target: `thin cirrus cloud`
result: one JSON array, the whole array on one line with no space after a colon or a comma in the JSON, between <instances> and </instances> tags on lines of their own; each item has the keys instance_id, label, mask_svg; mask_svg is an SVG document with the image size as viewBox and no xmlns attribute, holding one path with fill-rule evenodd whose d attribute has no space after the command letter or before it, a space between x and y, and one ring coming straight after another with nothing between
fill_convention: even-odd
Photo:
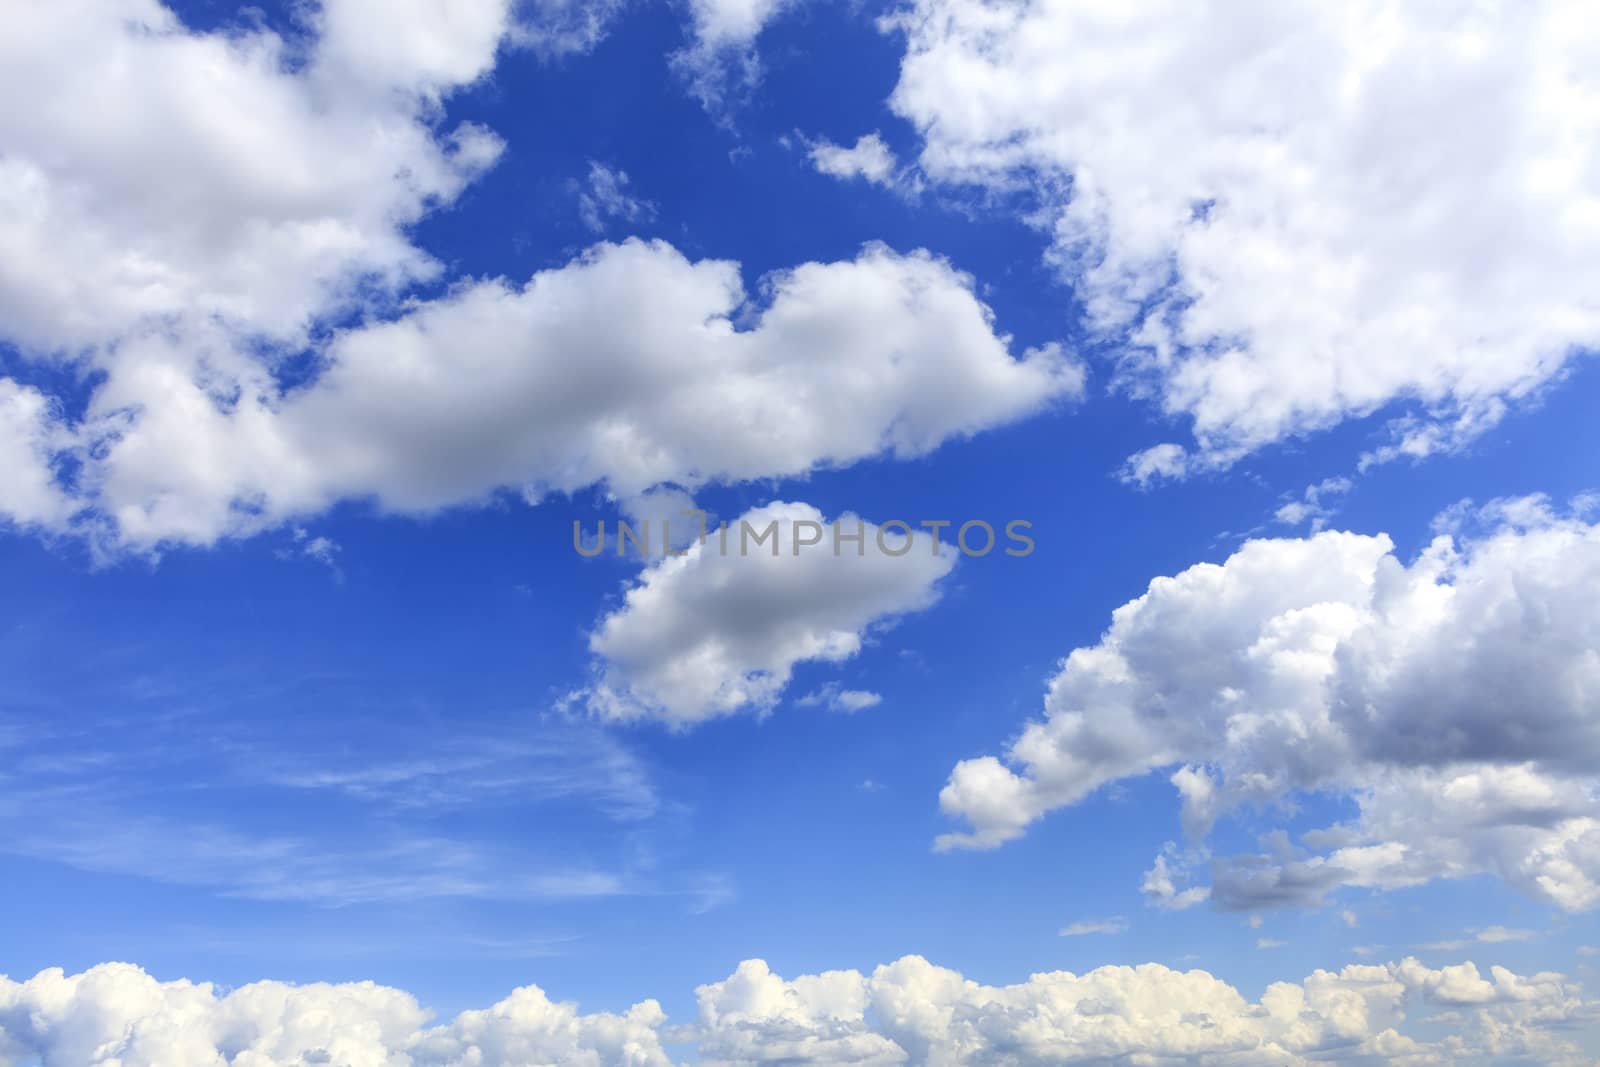
<instances>
[{"instance_id":1,"label":"thin cirrus cloud","mask_svg":"<svg viewBox=\"0 0 1600 1067\"><path fill-rule=\"evenodd\" d=\"M1600 813L1594 769L1600 743L1590 711L1600 692L1594 649L1600 646L1600 525L1533 497L1499 502L1445 520L1450 527L1409 563L1398 558L1388 537L1328 531L1310 537L1250 541L1226 560L1154 580L1145 594L1117 610L1101 642L1072 651L1049 686L1043 718L1027 725L1006 753L958 763L939 798L943 810L971 827L939 838L940 848L993 848L1020 835L1038 818L1117 781L1164 769L1179 795L1184 832L1198 854L1216 822L1244 806L1271 804L1315 791L1350 798L1357 816L1292 838L1281 830L1265 835L1261 853L1210 858L1210 885L1183 887L1201 857L1172 847L1159 856L1144 886L1153 903L1178 908L1209 899L1223 908L1249 910L1317 903L1341 887L1393 888L1476 874L1496 874L1524 893L1576 912L1600 905Z\"/></svg>"},{"instance_id":2,"label":"thin cirrus cloud","mask_svg":"<svg viewBox=\"0 0 1600 1067\"><path fill-rule=\"evenodd\" d=\"M62 720L53 705L34 718L15 718L0 746L8 771L0 808L1 851L93 872L203 889L229 898L331 907L439 900L573 900L672 895L703 909L728 898L734 888L714 873L690 870L666 873L637 865L632 850L680 817L659 796L650 765L608 733L579 718L517 715L442 724L396 718L364 722L352 716L249 722L198 712L165 718L148 707L204 700L202 691L162 691L142 706L120 678L121 713ZM560 814L546 823L581 827L585 846L575 859L568 851L572 839L555 829L511 846L484 831L481 820L495 813ZM165 784L183 782L177 796Z\"/></svg>"},{"instance_id":3,"label":"thin cirrus cloud","mask_svg":"<svg viewBox=\"0 0 1600 1067\"><path fill-rule=\"evenodd\" d=\"M1082 301L1090 330L1121 345L1120 383L1191 426L1192 444L1161 443L1131 458L1124 476L1140 481L1217 468L1272 443L1405 403L1365 462L1446 451L1470 440L1562 375L1578 352L1600 343L1600 311L1588 280L1600 228L1600 28L1580 0L1532 5L1420 5L1392 0L1264 5L1164 2L1125 7L1054 1L996 4L976 0L918 0L884 21L906 44L890 106L923 134L920 169L936 182L1034 198L1054 263Z\"/></svg>"},{"instance_id":4,"label":"thin cirrus cloud","mask_svg":"<svg viewBox=\"0 0 1600 1067\"><path fill-rule=\"evenodd\" d=\"M694 1021L672 1026L658 999L645 999L620 1012L586 1012L530 984L497 1003L435 1024L413 995L374 983L292 985L267 980L223 991L207 983L160 981L132 964L105 964L74 975L50 969L22 982L0 977L0 1065L33 1062L91 1067L208 1064L230 1059L264 1067L325 1063L498 1067L545 1063L672 1067L671 1046L693 1046L695 1063L745 1066L1007 1062L1085 1065L1117 1061L1204 1061L1217 1065L1404 1062L1575 1062L1582 1055L1567 1029L1596 1010L1577 984L1552 971L1526 977L1496 966L1487 977L1469 962L1434 969L1413 960L1318 971L1299 982L1274 982L1256 1002L1201 969L1182 972L1157 964L1035 974L1019 984L989 987L914 955L871 971L835 970L785 980L760 959L745 960L725 979L697 987ZM1447 1037L1410 1023L1417 1007L1450 1021Z\"/></svg>"}]
</instances>

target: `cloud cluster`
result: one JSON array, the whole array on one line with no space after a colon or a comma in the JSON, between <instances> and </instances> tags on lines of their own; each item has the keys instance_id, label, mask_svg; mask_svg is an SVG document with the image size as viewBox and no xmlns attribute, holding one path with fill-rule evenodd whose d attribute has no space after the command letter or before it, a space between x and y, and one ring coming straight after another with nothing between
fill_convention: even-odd
<instances>
[{"instance_id":1,"label":"cloud cluster","mask_svg":"<svg viewBox=\"0 0 1600 1067\"><path fill-rule=\"evenodd\" d=\"M665 1018L655 1001L642 1002L623 1014L580 1013L575 1005L552 1002L536 987L521 988L488 1010L464 1012L448 1025L426 1028L427 1015L408 993L370 983L296 986L262 981L221 994L211 985L179 981L162 983L130 964L105 964L73 977L50 969L21 984L0 978L0 1065L15 1067L37 1061L47 1067L212 1067L224 1062L242 1067L304 1067L316 1064L346 1067L509 1067L513 1064L558 1063L584 1067L669 1067L656 1030Z\"/></svg>"},{"instance_id":2,"label":"cloud cluster","mask_svg":"<svg viewBox=\"0 0 1600 1067\"><path fill-rule=\"evenodd\" d=\"M499 138L481 127L440 123L448 92L488 75L503 44L528 31L500 0L450 5L333 0L306 13L307 35L288 41L265 29L196 34L154 0L73 0L29 7L0 47L0 92L41 103L0 116L0 323L0 337L34 360L74 359L89 393L65 403L20 382L0 378L0 448L7 463L0 514L19 524L84 531L115 549L210 543L318 512L341 500L372 500L382 509L414 513L479 500L503 488L536 494L603 483L625 495L654 486L788 476L885 453L918 456L947 439L1003 423L1081 390L1081 370L1054 347L1014 359L969 279L932 255L869 247L851 262L804 264L765 280L760 308L750 303L734 263L688 260L666 244L603 245L524 284L480 279L392 310L409 286L440 276L441 266L409 240L408 226L453 199L500 154ZM366 318L324 340L325 326L357 310ZM543 4L527 17L559 17L561 5Z\"/></svg>"},{"instance_id":3,"label":"cloud cluster","mask_svg":"<svg viewBox=\"0 0 1600 1067\"><path fill-rule=\"evenodd\" d=\"M918 0L888 22L906 37L906 53L891 105L925 137L920 168L935 180L1035 198L1052 240L1052 257L1083 301L1091 328L1124 344L1123 383L1193 424L1193 450L1169 443L1146 469L1170 476L1227 463L1263 445L1406 400L1415 408L1371 458L1422 454L1459 445L1561 374L1576 350L1600 342L1600 312L1587 281L1600 220L1600 31L1581 0L1530 5L1434 5L1378 0L1332 5L1301 0L1277 5L1163 2L1128 7L1063 0Z\"/></svg>"},{"instance_id":4,"label":"cloud cluster","mask_svg":"<svg viewBox=\"0 0 1600 1067\"><path fill-rule=\"evenodd\" d=\"M602 677L587 697L590 708L606 719L655 718L680 727L743 711L766 712L777 702L799 662L842 662L858 653L871 630L907 613L925 609L937 599L937 584L955 567L955 549L947 544L936 549L931 533L922 532L905 539L897 528L884 529L848 513L831 520L809 504L778 502L751 511L690 546L684 555L665 558L649 567L626 593L622 605L603 619L591 635L590 648L602 661ZM836 710L860 710L877 703L876 694L835 689L815 696Z\"/></svg>"},{"instance_id":5,"label":"cloud cluster","mask_svg":"<svg viewBox=\"0 0 1600 1067\"><path fill-rule=\"evenodd\" d=\"M1264 838L1262 853L1213 860L1211 898L1226 907L1251 908L1314 902L1338 886L1396 887L1481 873L1495 874L1528 893L1574 911L1600 905L1600 715L1600 525L1559 514L1537 496L1481 508L1456 535L1441 534L1410 564L1398 559L1388 538L1329 531L1311 537L1250 541L1221 565L1203 564L1152 582L1146 594L1118 609L1100 643L1072 651L1049 686L1043 720L1028 724L1003 759L987 756L960 762L940 796L941 807L973 828L940 838L941 847L992 847L1021 834L1030 822L1111 782L1165 769L1182 800L1182 822L1192 843L1203 842L1217 820L1242 806L1271 806L1314 791L1352 799L1359 816L1291 840L1279 831ZM1194 903L1175 863L1162 856L1145 884L1156 901Z\"/></svg>"},{"instance_id":6,"label":"cloud cluster","mask_svg":"<svg viewBox=\"0 0 1600 1067\"><path fill-rule=\"evenodd\" d=\"M222 1062L244 1067L519 1067L534 1063L594 1067L671 1067L665 1043L692 1042L706 1067L882 1065L1093 1064L1128 1059L1134 1062L1202 1062L1223 1067L1311 1064L1581 1063L1576 1037L1595 1024L1595 1007L1561 974L1520 975L1496 966L1486 976L1470 962L1433 970L1413 960L1316 972L1300 982L1274 982L1256 1002L1204 971L1178 972L1157 964L1038 974L1011 986L985 986L910 955L872 972L833 971L785 980L759 960L744 961L729 978L697 989L698 1020L670 1028L658 1002L648 999L621 1013L585 1013L528 985L494 1005L433 1026L412 995L371 983L296 986L267 980L222 993L207 983L162 982L129 964L105 964L75 976L51 969L21 983L0 977L0 1067L214 1067ZM1407 1035L1409 1012L1417 1008L1435 1011L1450 1035L1433 1041Z\"/></svg>"}]
</instances>

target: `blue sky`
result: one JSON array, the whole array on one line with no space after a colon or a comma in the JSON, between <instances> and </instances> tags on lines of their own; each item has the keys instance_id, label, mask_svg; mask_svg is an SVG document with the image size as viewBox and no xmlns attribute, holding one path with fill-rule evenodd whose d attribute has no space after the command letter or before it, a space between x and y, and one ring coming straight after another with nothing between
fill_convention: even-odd
<instances>
[{"instance_id":1,"label":"blue sky","mask_svg":"<svg viewBox=\"0 0 1600 1067\"><path fill-rule=\"evenodd\" d=\"M785 1043L811 1033L807 1062L987 1062L978 1046L893 1023L879 966L917 955L987 987L1142 963L1212 974L1248 1000L1324 969L1390 966L1414 1061L1569 1062L1599 1053L1588 946L1598 944L1597 678L1596 299L1581 277L1600 203L1593 76L1558 4L1492 15L1389 13L1393 47L1364 52L1362 18L1317 6L1096 20L1065 4L654 4L401 6L80 0L24 13L0 86L52 100L44 115L0 119L0 359L0 678L0 1065L73 1065L89 1030L116 1063L186 1063L146 1014L26 1022L35 973L131 962L133 985L374 982L410 993L443 1023L530 984L593 1013L659 1000L674 1062L796 1062ZM1037 549L1026 557L809 560L579 558L571 529L646 514L662 486L733 522L785 500L830 518L1029 521ZM1375 1006L1369 1029L1248 1037L1265 1062L1400 1062ZM756 958L779 977L858 971L866 1012L780 981L766 1000L715 984ZM1070 1028L1005 1062L1086 1062L1184 1044L1123 1005L1145 1045L1100 1046ZM877 133L892 163L825 174L816 149ZM490 1062L624 1062L616 1053L502 1052L451 1031ZM262 1063L330 1062L312 1037ZM1495 988L1481 995L1451 986L1468 960ZM875 695L854 714L827 705L840 691ZM401 1038L417 1064L463 1062ZM1538 72L1572 70L1570 99Z\"/></svg>"}]
</instances>

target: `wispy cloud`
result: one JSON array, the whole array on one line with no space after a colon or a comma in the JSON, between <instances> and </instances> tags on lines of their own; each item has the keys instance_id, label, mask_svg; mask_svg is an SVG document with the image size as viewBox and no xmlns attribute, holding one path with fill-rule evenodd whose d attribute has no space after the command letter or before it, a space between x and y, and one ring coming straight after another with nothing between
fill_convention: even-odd
<instances>
[{"instance_id":1,"label":"wispy cloud","mask_svg":"<svg viewBox=\"0 0 1600 1067\"><path fill-rule=\"evenodd\" d=\"M1060 936L1069 937L1092 935L1105 935L1121 933L1128 929L1128 922L1119 916L1105 919L1076 921L1061 929Z\"/></svg>"}]
</instances>

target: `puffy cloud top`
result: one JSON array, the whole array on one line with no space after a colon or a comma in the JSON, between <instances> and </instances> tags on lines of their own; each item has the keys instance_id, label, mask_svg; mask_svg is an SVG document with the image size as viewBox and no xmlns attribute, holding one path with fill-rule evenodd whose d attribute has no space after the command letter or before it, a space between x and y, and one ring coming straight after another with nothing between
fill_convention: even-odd
<instances>
[{"instance_id":1,"label":"puffy cloud top","mask_svg":"<svg viewBox=\"0 0 1600 1067\"><path fill-rule=\"evenodd\" d=\"M1058 0L918 0L892 19L908 46L891 105L925 135L921 166L935 180L1030 192L1043 203L1054 259L1085 302L1092 327L1126 343L1125 380L1192 422L1197 454L1180 464L1161 458L1167 475L1227 462L1264 445L1411 397L1424 410L1374 456L1433 452L1475 434L1560 372L1574 351L1600 342L1600 310L1588 282L1600 226L1600 29L1582 0L1518 5L1421 4L1386 0L1258 4L1167 2L1127 5Z\"/></svg>"}]
</instances>

